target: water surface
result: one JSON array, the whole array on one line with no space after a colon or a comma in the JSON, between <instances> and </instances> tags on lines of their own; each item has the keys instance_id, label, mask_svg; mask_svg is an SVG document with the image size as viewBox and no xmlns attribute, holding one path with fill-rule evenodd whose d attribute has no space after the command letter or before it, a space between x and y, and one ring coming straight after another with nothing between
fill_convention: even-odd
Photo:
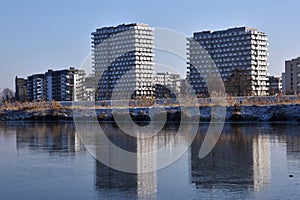
<instances>
[{"instance_id":1,"label":"water surface","mask_svg":"<svg viewBox=\"0 0 300 200\"><path fill-rule=\"evenodd\" d=\"M185 152L183 156L172 165L161 170L145 174L135 174L120 172L112 169L95 160L81 143L73 123L0 123L0 189L1 199L118 199L238 199L297 199L300 195L300 136L298 124L226 124L220 139L211 153L203 159L199 159L198 153L207 129L207 124L200 124L198 133L190 148ZM104 124L103 128L110 139L123 148L133 152L138 151L138 146L151 150L151 145L142 142L124 135L121 130L112 124ZM162 145L174 139L178 127L174 125L168 125L158 134L153 139L156 145ZM182 135L174 147L170 150L170 154L186 145L188 133ZM147 158L138 158L137 162L147 162Z\"/></svg>"}]
</instances>

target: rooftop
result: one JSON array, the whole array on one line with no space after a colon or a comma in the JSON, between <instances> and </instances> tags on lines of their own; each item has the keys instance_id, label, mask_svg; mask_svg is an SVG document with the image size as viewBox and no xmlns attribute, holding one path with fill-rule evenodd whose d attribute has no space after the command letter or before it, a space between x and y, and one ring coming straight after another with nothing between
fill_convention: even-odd
<instances>
[{"instance_id":1,"label":"rooftop","mask_svg":"<svg viewBox=\"0 0 300 200\"><path fill-rule=\"evenodd\" d=\"M244 26L245 27L239 27L229 28L224 30L220 30L214 31L209 30L197 32L194 32L194 35L201 34L218 34L222 33L235 32L243 31L246 32L252 32L252 31L256 32L254 31L264 34L266 33L260 32L255 28L248 27Z\"/></svg>"},{"instance_id":2,"label":"rooftop","mask_svg":"<svg viewBox=\"0 0 300 200\"><path fill-rule=\"evenodd\" d=\"M128 24L122 24L115 26L109 26L96 29L96 32L91 33L93 34L97 32L103 31L107 30L105 31L111 31L117 29L131 27L137 26L148 27L148 25L147 24L137 23L130 23Z\"/></svg>"}]
</instances>

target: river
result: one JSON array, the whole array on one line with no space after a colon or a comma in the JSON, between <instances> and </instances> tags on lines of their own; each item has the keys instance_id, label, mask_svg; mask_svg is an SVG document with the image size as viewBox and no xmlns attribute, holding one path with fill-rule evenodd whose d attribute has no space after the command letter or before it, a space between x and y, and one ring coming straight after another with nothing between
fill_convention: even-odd
<instances>
[{"instance_id":1,"label":"river","mask_svg":"<svg viewBox=\"0 0 300 200\"><path fill-rule=\"evenodd\" d=\"M297 199L300 195L300 128L298 124L262 123L226 123L221 136L212 151L205 158L200 159L198 155L208 124L204 123L199 125L198 133L190 146L177 161L162 169L146 173L127 173L112 169L97 161L89 152L82 143L73 123L56 123L2 122L0 126L0 199L6 200L11 199L96 199ZM108 134L113 134L117 142L122 148L132 151L137 151L139 145L151 149L151 145L145 144L121 134L121 130L115 124L107 123L102 125ZM168 124L153 139L156 144L162 145L174 139L178 129L178 125ZM174 147L169 149L170 154L185 146L187 134L181 136ZM136 162L147 162L147 158L138 158Z\"/></svg>"}]
</instances>

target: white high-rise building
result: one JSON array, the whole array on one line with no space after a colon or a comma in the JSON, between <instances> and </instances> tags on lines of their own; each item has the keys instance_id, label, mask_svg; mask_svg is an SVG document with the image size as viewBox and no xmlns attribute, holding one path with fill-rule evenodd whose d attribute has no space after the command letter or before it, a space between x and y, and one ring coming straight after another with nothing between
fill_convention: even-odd
<instances>
[{"instance_id":1,"label":"white high-rise building","mask_svg":"<svg viewBox=\"0 0 300 200\"><path fill-rule=\"evenodd\" d=\"M201 94L208 95L208 89L205 81L210 77L212 78L219 73L222 78L226 88L226 82L231 75L233 70L238 69L245 70L251 79L251 83L249 84L252 90L252 95L268 95L267 76L267 65L268 67L267 58L267 46L268 46L266 34L254 28L244 27L239 27L237 28L231 28L226 30L214 31L209 31L195 32L191 41L189 44L189 50L188 55L189 63L187 76L196 93ZM215 65L217 69L214 68Z\"/></svg>"},{"instance_id":2,"label":"white high-rise building","mask_svg":"<svg viewBox=\"0 0 300 200\"><path fill-rule=\"evenodd\" d=\"M114 98L120 99L131 98L127 96L130 91L131 97L140 96L144 96L148 97L153 96L153 55L153 29L147 25L134 23L132 24L124 24L117 26L98 28L92 35L93 61L93 67L98 87L97 85L96 98L98 100L106 100L111 99L114 91ZM118 83L119 83L119 87L115 88Z\"/></svg>"}]
</instances>

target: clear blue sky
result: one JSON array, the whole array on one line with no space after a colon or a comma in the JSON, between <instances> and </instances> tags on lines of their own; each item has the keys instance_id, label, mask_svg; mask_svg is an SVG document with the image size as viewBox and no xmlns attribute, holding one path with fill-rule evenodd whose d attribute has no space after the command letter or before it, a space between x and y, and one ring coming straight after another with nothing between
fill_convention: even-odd
<instances>
[{"instance_id":1,"label":"clear blue sky","mask_svg":"<svg viewBox=\"0 0 300 200\"><path fill-rule=\"evenodd\" d=\"M299 13L300 1L271 1L254 0L250 1L214 0L197 0L173 1L169 0L135 1L106 1L94 0L88 1L54 0L50 1L32 0L21 1L9 0L1 0L0 9L0 23L1 27L0 34L0 88L9 87L14 89L14 79L16 75L25 77L31 73L45 72L48 68L59 69L71 66L79 66L91 50L91 44L90 33L98 27L114 25L125 23L137 22L149 24L150 26L168 28L181 32L190 37L194 31L215 30L238 26L245 26L255 27L268 34L270 44L269 49L269 75L280 75L284 68L284 60L300 56L300 17Z\"/></svg>"}]
</instances>

